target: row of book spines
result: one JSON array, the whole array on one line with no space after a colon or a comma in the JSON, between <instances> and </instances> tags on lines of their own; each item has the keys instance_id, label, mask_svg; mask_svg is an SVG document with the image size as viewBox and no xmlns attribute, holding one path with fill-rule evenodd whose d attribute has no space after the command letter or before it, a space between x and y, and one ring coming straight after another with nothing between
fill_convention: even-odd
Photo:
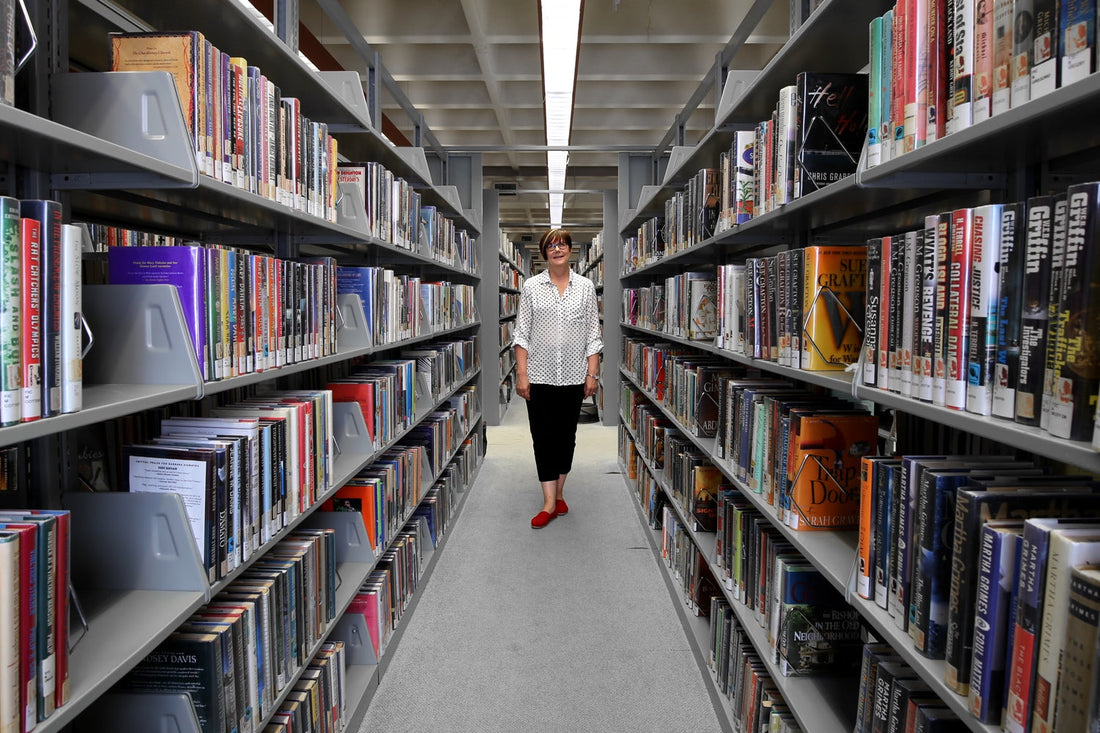
<instances>
[{"instance_id":1,"label":"row of book spines","mask_svg":"<svg viewBox=\"0 0 1100 733\"><path fill-rule=\"evenodd\" d=\"M174 491L186 494L194 539L211 583L239 567L285 525L314 504L331 483L334 459L331 391L322 390L270 394L215 410L209 418L167 418L159 424L159 436L147 442L121 446L121 489L131 491ZM190 482L179 481L180 471L187 472Z\"/></svg>"},{"instance_id":2,"label":"row of book spines","mask_svg":"<svg viewBox=\"0 0 1100 733\"><path fill-rule=\"evenodd\" d=\"M109 281L113 284L144 284L167 283L176 286L203 378L210 382L317 358L336 352L336 266L331 257L302 262L252 254L230 248L187 245L175 247L150 247L114 248L108 253Z\"/></svg>"},{"instance_id":3,"label":"row of book spines","mask_svg":"<svg viewBox=\"0 0 1100 733\"><path fill-rule=\"evenodd\" d=\"M965 724L895 652L889 645L876 642L864 644L860 670L855 733L872 733L876 731L911 731L925 733L963 732L967 729Z\"/></svg>"},{"instance_id":4,"label":"row of book spines","mask_svg":"<svg viewBox=\"0 0 1100 733\"><path fill-rule=\"evenodd\" d=\"M261 722L275 714L274 702L290 685L295 684L312 661L305 655L324 637L335 614L335 534L333 530L296 530L186 621L170 637L140 663L119 683L123 689L174 689L191 694L203 730L257 731ZM339 647L325 647L320 656L328 657Z\"/></svg>"},{"instance_id":5,"label":"row of book spines","mask_svg":"<svg viewBox=\"0 0 1100 733\"><path fill-rule=\"evenodd\" d=\"M626 273L663 257L665 248L664 231L664 220L656 217L651 217L640 224L635 235L625 238L623 244L623 268Z\"/></svg>"},{"instance_id":6,"label":"row of book spines","mask_svg":"<svg viewBox=\"0 0 1100 733\"><path fill-rule=\"evenodd\" d=\"M210 44L199 31L172 33L142 33L114 34L111 38L111 71L167 71L173 74L195 150L198 168L206 175L324 219L335 221L338 147L326 124L312 121L303 116L299 99L282 96L278 86L242 57L231 57Z\"/></svg>"},{"instance_id":7,"label":"row of book spines","mask_svg":"<svg viewBox=\"0 0 1100 733\"><path fill-rule=\"evenodd\" d=\"M82 368L81 233L78 227L64 224L61 203L48 200L23 200L0 196L0 425L7 426L80 410L82 406Z\"/></svg>"},{"instance_id":8,"label":"row of book spines","mask_svg":"<svg viewBox=\"0 0 1100 733\"><path fill-rule=\"evenodd\" d=\"M427 530L428 517L422 515L414 515L381 555L374 569L358 590L346 612L362 616L377 658L381 659L392 636L419 587L420 575L424 557L431 543L430 534Z\"/></svg>"},{"instance_id":9,"label":"row of book spines","mask_svg":"<svg viewBox=\"0 0 1100 733\"><path fill-rule=\"evenodd\" d=\"M710 622L713 647L708 649L708 664L722 693L730 700L735 720L739 720L742 730L765 730L775 733L798 733L802 730L783 697L774 684L766 666L754 648L751 639L741 626L733 610L721 596L711 598Z\"/></svg>"},{"instance_id":10,"label":"row of book spines","mask_svg":"<svg viewBox=\"0 0 1100 733\"><path fill-rule=\"evenodd\" d=\"M665 229L663 240L666 245L665 254L670 254L706 240L715 234L719 212L719 170L715 168L703 168L665 203Z\"/></svg>"},{"instance_id":11,"label":"row of book spines","mask_svg":"<svg viewBox=\"0 0 1100 733\"><path fill-rule=\"evenodd\" d=\"M899 0L893 9L869 24L870 87L868 97L872 125L868 126L868 166L878 165L1088 76L1094 69L1096 4L1071 2L1000 0L987 4L966 0L939 2L931 0Z\"/></svg>"},{"instance_id":12,"label":"row of book spines","mask_svg":"<svg viewBox=\"0 0 1100 733\"><path fill-rule=\"evenodd\" d=\"M310 725L317 725L320 733L338 733L346 729L347 721L346 661L343 641L325 642L312 662L306 667L292 691L287 696L263 729L263 733L294 733L301 730L308 730Z\"/></svg>"},{"instance_id":13,"label":"row of book spines","mask_svg":"<svg viewBox=\"0 0 1100 733\"><path fill-rule=\"evenodd\" d=\"M447 261L454 261L456 255L467 261L474 238L435 206L422 204L422 196L411 183L393 173L382 164L374 161L362 163L339 163L338 182L355 187L363 197L369 234L407 248L414 248L423 242L433 254Z\"/></svg>"},{"instance_id":14,"label":"row of book spines","mask_svg":"<svg viewBox=\"0 0 1100 733\"><path fill-rule=\"evenodd\" d=\"M931 658L946 658L945 683L958 694L969 695L971 710L984 723L1000 721L1012 655L1011 616L1020 606L1008 597L1011 584L1025 581L1012 554L1012 534L1020 535L1026 517L1063 517L1089 513L1099 508L1094 481L1074 477L1041 475L1032 465L994 457L917 457L865 460L857 592L888 610L900 629L907 629L917 651ZM1043 623L1043 649L1065 650L1060 623ZM1057 678L1040 662L1041 673L1052 693L1043 697L1053 699L1058 691ZM1050 701L1041 717L1049 722L1055 706ZM1042 586L1045 579L1041 574L1026 587ZM1060 609L1041 609L1049 618ZM938 605L946 614L930 611Z\"/></svg>"},{"instance_id":15,"label":"row of book spines","mask_svg":"<svg viewBox=\"0 0 1100 733\"><path fill-rule=\"evenodd\" d=\"M717 437L716 457L727 461L734 474L751 491L762 494L767 502L776 507L779 520L795 529L830 529L853 528L858 524L859 489L858 480L858 456L876 453L878 419L849 402L822 397L777 379L731 379L731 368L710 358L665 353L661 345L654 346L626 338L624 351L629 361L636 350L646 353L646 360L659 363L665 389L658 401L676 411L676 405L698 405L683 418L700 426L700 437ZM824 464L826 455L815 441L831 430L830 443L845 442L843 468ZM685 373L696 369L695 379L677 377L682 362ZM656 399L657 392L643 380L643 384Z\"/></svg>"},{"instance_id":16,"label":"row of book spines","mask_svg":"<svg viewBox=\"0 0 1100 733\"><path fill-rule=\"evenodd\" d=\"M1099 381L1080 365L1089 361L1089 345L1100 314L1100 304L1089 286L1100 277L1100 259L1094 255L1099 182L1073 185L1062 195L1032 197L1025 202L955 210L927 217L924 229L869 241L867 332L860 379L867 384L954 409L1006 418L1047 429L1055 437L1086 441L1093 438Z\"/></svg>"},{"instance_id":17,"label":"row of book spines","mask_svg":"<svg viewBox=\"0 0 1100 733\"><path fill-rule=\"evenodd\" d=\"M473 286L446 281L427 281L418 276L401 274L387 268L359 266L339 266L336 270L336 294L353 294L359 296L372 341L377 346L423 335L430 329L458 327L476 317L476 294Z\"/></svg>"},{"instance_id":18,"label":"row of book spines","mask_svg":"<svg viewBox=\"0 0 1100 733\"><path fill-rule=\"evenodd\" d=\"M71 520L67 510L7 510L0 513L0 563L8 580L0 607L0 657L3 661L0 695L0 717L8 730L29 731L69 701L71 689L68 639Z\"/></svg>"}]
</instances>

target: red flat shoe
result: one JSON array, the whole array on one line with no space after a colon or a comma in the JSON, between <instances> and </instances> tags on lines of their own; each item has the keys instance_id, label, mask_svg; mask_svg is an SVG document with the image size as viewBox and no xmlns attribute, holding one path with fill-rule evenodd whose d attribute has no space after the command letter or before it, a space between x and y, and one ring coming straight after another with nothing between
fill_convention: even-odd
<instances>
[{"instance_id":1,"label":"red flat shoe","mask_svg":"<svg viewBox=\"0 0 1100 733\"><path fill-rule=\"evenodd\" d=\"M540 511L531 521L532 528L543 528L552 520L557 516L557 512L551 514L545 511Z\"/></svg>"},{"instance_id":2,"label":"red flat shoe","mask_svg":"<svg viewBox=\"0 0 1100 733\"><path fill-rule=\"evenodd\" d=\"M556 499L556 505L555 512L558 516L567 514L569 510L567 503L562 499Z\"/></svg>"}]
</instances>

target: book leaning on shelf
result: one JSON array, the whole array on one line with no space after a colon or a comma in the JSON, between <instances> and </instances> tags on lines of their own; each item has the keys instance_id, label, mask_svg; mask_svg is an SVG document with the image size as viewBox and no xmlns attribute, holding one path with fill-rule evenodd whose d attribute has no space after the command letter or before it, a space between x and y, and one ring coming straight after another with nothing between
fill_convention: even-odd
<instances>
[{"instance_id":1,"label":"book leaning on shelf","mask_svg":"<svg viewBox=\"0 0 1100 733\"><path fill-rule=\"evenodd\" d=\"M299 99L281 96L279 85L241 57L232 57L211 44L199 31L120 33L111 34L110 71L166 71L173 76L200 171L205 175L331 222L336 220L336 188L337 144L325 125L302 116Z\"/></svg>"}]
</instances>

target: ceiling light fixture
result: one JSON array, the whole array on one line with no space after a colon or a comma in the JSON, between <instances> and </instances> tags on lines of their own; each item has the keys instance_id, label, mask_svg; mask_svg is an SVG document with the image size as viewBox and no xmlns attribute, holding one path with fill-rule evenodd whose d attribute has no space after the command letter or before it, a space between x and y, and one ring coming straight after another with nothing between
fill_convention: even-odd
<instances>
[{"instance_id":1,"label":"ceiling light fixture","mask_svg":"<svg viewBox=\"0 0 1100 733\"><path fill-rule=\"evenodd\" d=\"M539 7L546 143L548 147L569 145L572 117L583 0L540 0ZM562 150L547 152L547 159L550 218L550 227L560 227L563 215L566 168L568 163L568 151Z\"/></svg>"}]
</instances>

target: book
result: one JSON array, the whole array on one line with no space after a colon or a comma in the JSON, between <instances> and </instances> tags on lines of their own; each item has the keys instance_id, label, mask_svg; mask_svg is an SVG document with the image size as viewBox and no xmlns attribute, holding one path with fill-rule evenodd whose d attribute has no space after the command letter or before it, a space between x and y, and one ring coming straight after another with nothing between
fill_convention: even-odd
<instances>
[{"instance_id":1,"label":"book","mask_svg":"<svg viewBox=\"0 0 1100 733\"><path fill-rule=\"evenodd\" d=\"M858 527L860 502L859 498L860 464L862 457L876 453L878 424L877 416L862 414L792 414L790 446L788 450L788 474L790 478L790 508L788 524L795 530L853 529Z\"/></svg>"},{"instance_id":2,"label":"book","mask_svg":"<svg viewBox=\"0 0 1100 733\"><path fill-rule=\"evenodd\" d=\"M1060 73L1059 86L1063 86L1087 77L1095 68L1095 47L1096 5L1082 0L1061 0L1058 33L1060 41Z\"/></svg>"},{"instance_id":3,"label":"book","mask_svg":"<svg viewBox=\"0 0 1100 733\"><path fill-rule=\"evenodd\" d=\"M999 725L1004 697L1006 666L1006 644L1012 585L1016 576L1016 562L1022 541L1023 522L1019 520L993 520L982 526L978 561L979 574L975 597L974 630L969 682L968 705L971 712L980 722Z\"/></svg>"},{"instance_id":4,"label":"book","mask_svg":"<svg viewBox=\"0 0 1100 733\"><path fill-rule=\"evenodd\" d=\"M1092 684L1096 672L1095 659L1098 625L1100 621L1100 566L1086 565L1071 568L1067 612L1063 644L1062 673L1058 687L1055 709L1055 723L1059 730L1087 730L1090 697L1096 696Z\"/></svg>"},{"instance_id":5,"label":"book","mask_svg":"<svg viewBox=\"0 0 1100 733\"><path fill-rule=\"evenodd\" d=\"M41 267L40 304L42 332L41 379L42 388L41 417L52 417L60 412L62 370L60 346L61 342L61 262L63 247L63 211L60 203L52 200L25 200L20 200L20 216L37 219L41 227Z\"/></svg>"},{"instance_id":6,"label":"book","mask_svg":"<svg viewBox=\"0 0 1100 733\"><path fill-rule=\"evenodd\" d=\"M1012 25L1012 58L1009 69L1010 91L1010 104L1014 108L1030 101L1031 71L1035 46L1034 0L1014 0L1014 21Z\"/></svg>"},{"instance_id":7,"label":"book","mask_svg":"<svg viewBox=\"0 0 1100 733\"><path fill-rule=\"evenodd\" d=\"M993 391L992 414L1001 418L1015 419L1016 387L1018 382L1021 344L1021 314L1025 247L1024 203L1005 204L1002 211L996 334L996 351L993 378Z\"/></svg>"},{"instance_id":8,"label":"book","mask_svg":"<svg viewBox=\"0 0 1100 733\"><path fill-rule=\"evenodd\" d=\"M212 448L191 448L167 445L130 445L123 447L125 473L123 485L127 491L161 493L166 492L177 493L181 497L200 559L211 583L228 572L227 497L218 493L218 465L216 453Z\"/></svg>"},{"instance_id":9,"label":"book","mask_svg":"<svg viewBox=\"0 0 1100 733\"><path fill-rule=\"evenodd\" d=\"M814 566L805 560L777 558L778 576L775 580L779 599L777 646L780 673L784 676L837 675L853 674L860 667L862 646L860 642L858 613L846 604L836 591Z\"/></svg>"},{"instance_id":10,"label":"book","mask_svg":"<svg viewBox=\"0 0 1100 733\"><path fill-rule=\"evenodd\" d=\"M199 169L212 175L212 152L208 146L206 135L200 134L206 127L205 105L209 103L203 72L205 65L204 36L196 31L162 33L120 33L111 35L111 71L165 71L172 74L187 127L193 138L193 144Z\"/></svg>"},{"instance_id":11,"label":"book","mask_svg":"<svg viewBox=\"0 0 1100 733\"><path fill-rule=\"evenodd\" d=\"M1085 518L1032 518L1025 521L1021 561L1018 570L1019 588L1009 661L1010 672L1006 700L1006 715L1002 723L1006 733L1023 733L1031 729L1033 708L1036 697L1036 664L1040 645L1051 535L1057 530L1096 527L1096 520Z\"/></svg>"},{"instance_id":12,"label":"book","mask_svg":"<svg viewBox=\"0 0 1100 733\"><path fill-rule=\"evenodd\" d=\"M1058 360L1059 350L1064 347L1061 338L1063 322L1062 317L1061 300L1068 206L1068 201L1065 193L1058 193L1053 198L1053 204L1050 257L1050 283L1047 302L1048 330L1046 342L1039 425L1045 430L1049 429L1051 413L1054 405L1054 396L1055 374Z\"/></svg>"},{"instance_id":13,"label":"book","mask_svg":"<svg viewBox=\"0 0 1100 733\"><path fill-rule=\"evenodd\" d=\"M947 357L948 353L949 276L951 264L951 241L950 234L951 212L944 212L937 215L935 234L936 250L936 266L933 345L932 405L946 406Z\"/></svg>"},{"instance_id":14,"label":"book","mask_svg":"<svg viewBox=\"0 0 1100 733\"><path fill-rule=\"evenodd\" d=\"M950 262L948 270L947 297L947 316L945 345L946 353L945 406L950 409L964 410L966 406L966 393L968 342L970 327L971 269L973 265L973 209L956 209L951 214L950 237ZM956 59L960 52L956 48Z\"/></svg>"},{"instance_id":15,"label":"book","mask_svg":"<svg viewBox=\"0 0 1100 733\"><path fill-rule=\"evenodd\" d=\"M0 425L15 425L21 420L21 407L23 400L20 361L20 331L21 281L20 254L22 238L18 200L8 197L0 197Z\"/></svg>"},{"instance_id":16,"label":"book","mask_svg":"<svg viewBox=\"0 0 1100 733\"><path fill-rule=\"evenodd\" d=\"M0 586L4 591L0 596L0 730L4 733L21 733L21 715L20 696L21 681L20 676L21 601L19 537L17 533L0 531Z\"/></svg>"},{"instance_id":17,"label":"book","mask_svg":"<svg viewBox=\"0 0 1100 733\"><path fill-rule=\"evenodd\" d=\"M982 568L979 562L979 551L983 525L989 521L1012 518L1019 519L1038 516L1070 516L1079 512L1100 511L1100 498L1087 483L1074 488L1067 479L1063 486L1049 487L1006 484L979 488L964 488L957 491L952 547L950 598L948 610L948 633L946 645L946 684L960 694L967 695L970 676L969 667L975 603L979 574Z\"/></svg>"},{"instance_id":18,"label":"book","mask_svg":"<svg viewBox=\"0 0 1100 733\"><path fill-rule=\"evenodd\" d=\"M863 338L864 300L866 293L866 246L843 247L811 246L806 248L804 254L802 311L804 320L801 332L802 345L801 368L811 370L841 370L858 360Z\"/></svg>"},{"instance_id":19,"label":"book","mask_svg":"<svg viewBox=\"0 0 1100 733\"><path fill-rule=\"evenodd\" d=\"M974 14L973 23L973 89L972 122L976 124L992 117L992 102L994 87L994 3L976 2L973 7Z\"/></svg>"},{"instance_id":20,"label":"book","mask_svg":"<svg viewBox=\"0 0 1100 733\"><path fill-rule=\"evenodd\" d=\"M1062 38L1059 33L1059 7L1061 0L1033 0L1032 13L1034 28L1034 48L1031 60L1030 73L1030 99L1036 99L1052 92L1059 87L1061 47Z\"/></svg>"},{"instance_id":21,"label":"book","mask_svg":"<svg viewBox=\"0 0 1100 733\"><path fill-rule=\"evenodd\" d=\"M975 96L974 62L975 42L975 12L976 0L954 0L952 47L952 68L953 72L952 91L952 115L949 122L949 133L957 132L970 126L973 121L973 103Z\"/></svg>"},{"instance_id":22,"label":"book","mask_svg":"<svg viewBox=\"0 0 1100 733\"><path fill-rule=\"evenodd\" d=\"M865 385L872 386L877 385L878 344L880 324L885 314L881 306L881 281L883 269L882 256L882 238L874 238L867 241L867 276L866 280L864 341L861 353L862 368L860 372L860 378Z\"/></svg>"},{"instance_id":23,"label":"book","mask_svg":"<svg viewBox=\"0 0 1100 733\"><path fill-rule=\"evenodd\" d=\"M798 178L794 184L798 195L805 195L854 173L868 128L868 76L864 74L844 74L803 71L796 76L796 90L798 119L796 127L795 158Z\"/></svg>"},{"instance_id":24,"label":"book","mask_svg":"<svg viewBox=\"0 0 1100 733\"><path fill-rule=\"evenodd\" d=\"M1051 733L1055 724L1055 706L1061 681L1072 569L1076 566L1100 563L1100 520L1090 528L1054 530L1050 536L1042 613L1033 685L1034 697L1031 730L1037 733Z\"/></svg>"},{"instance_id":25,"label":"book","mask_svg":"<svg viewBox=\"0 0 1100 733\"><path fill-rule=\"evenodd\" d=\"M80 227L66 224L63 229L61 259L61 325L60 352L61 362L60 375L61 381L60 410L63 414L79 411L83 406L83 340L84 328L82 294L82 231Z\"/></svg>"},{"instance_id":26,"label":"book","mask_svg":"<svg viewBox=\"0 0 1100 733\"><path fill-rule=\"evenodd\" d=\"M993 374L996 355L999 297L999 266L1000 262L1002 205L988 204L973 209L972 240L973 240L969 306L970 312L969 332L967 337L968 365L966 376L966 411L985 416L992 415L993 397Z\"/></svg>"},{"instance_id":27,"label":"book","mask_svg":"<svg viewBox=\"0 0 1100 733\"><path fill-rule=\"evenodd\" d=\"M991 114L995 116L1004 112L1011 108L1011 72L1013 49L1014 0L994 0L993 12L992 87Z\"/></svg>"},{"instance_id":28,"label":"book","mask_svg":"<svg viewBox=\"0 0 1100 733\"><path fill-rule=\"evenodd\" d=\"M108 254L109 279L112 284L168 284L177 288L185 322L184 326L190 337L204 381L213 377L208 326L208 304L207 250L200 246L154 247L112 247Z\"/></svg>"},{"instance_id":29,"label":"book","mask_svg":"<svg viewBox=\"0 0 1100 733\"><path fill-rule=\"evenodd\" d=\"M153 651L146 655L119 683L121 689L133 691L168 692L186 693L190 696L202 733L226 733L225 721L228 711L222 675L223 659L226 653L223 647L223 637L218 633L174 632Z\"/></svg>"},{"instance_id":30,"label":"book","mask_svg":"<svg viewBox=\"0 0 1100 733\"><path fill-rule=\"evenodd\" d=\"M19 262L21 270L21 301L19 309L22 397L20 410L21 420L25 422L40 419L42 411L42 388L41 381L42 357L41 266L41 222L32 218L22 218L21 223L21 246Z\"/></svg>"},{"instance_id":31,"label":"book","mask_svg":"<svg viewBox=\"0 0 1100 733\"><path fill-rule=\"evenodd\" d=\"M1049 196L1030 197L1027 202L1027 222L1021 293L1020 342L1019 376L1016 387L1015 419L1018 423L1035 426L1040 424L1045 358L1049 320L1049 298L1051 283L1051 237L1053 225L1053 198Z\"/></svg>"},{"instance_id":32,"label":"book","mask_svg":"<svg viewBox=\"0 0 1100 733\"><path fill-rule=\"evenodd\" d=\"M717 325L717 282L714 276L709 277L689 278L687 282L688 309L686 315L688 316L686 338L693 340L709 340L715 338Z\"/></svg>"},{"instance_id":33,"label":"book","mask_svg":"<svg viewBox=\"0 0 1100 733\"><path fill-rule=\"evenodd\" d=\"M1097 212L1100 183L1071 185L1067 191L1067 223L1062 267L1058 338L1054 359L1053 394L1048 430L1056 437L1085 442L1091 439L1097 405L1097 394L1100 389L1100 356L1097 351L1100 334L1100 254L1096 253L1100 212Z\"/></svg>"},{"instance_id":34,"label":"book","mask_svg":"<svg viewBox=\"0 0 1100 733\"><path fill-rule=\"evenodd\" d=\"M15 589L11 597L18 606L18 612L11 633L18 637L15 665L18 675L18 731L29 731L35 729L38 719L38 679L39 675L38 654L39 581L38 564L40 560L38 550L38 524L0 521L0 536L17 535L17 549L18 565L15 571ZM5 581L5 590L13 590Z\"/></svg>"}]
</instances>

